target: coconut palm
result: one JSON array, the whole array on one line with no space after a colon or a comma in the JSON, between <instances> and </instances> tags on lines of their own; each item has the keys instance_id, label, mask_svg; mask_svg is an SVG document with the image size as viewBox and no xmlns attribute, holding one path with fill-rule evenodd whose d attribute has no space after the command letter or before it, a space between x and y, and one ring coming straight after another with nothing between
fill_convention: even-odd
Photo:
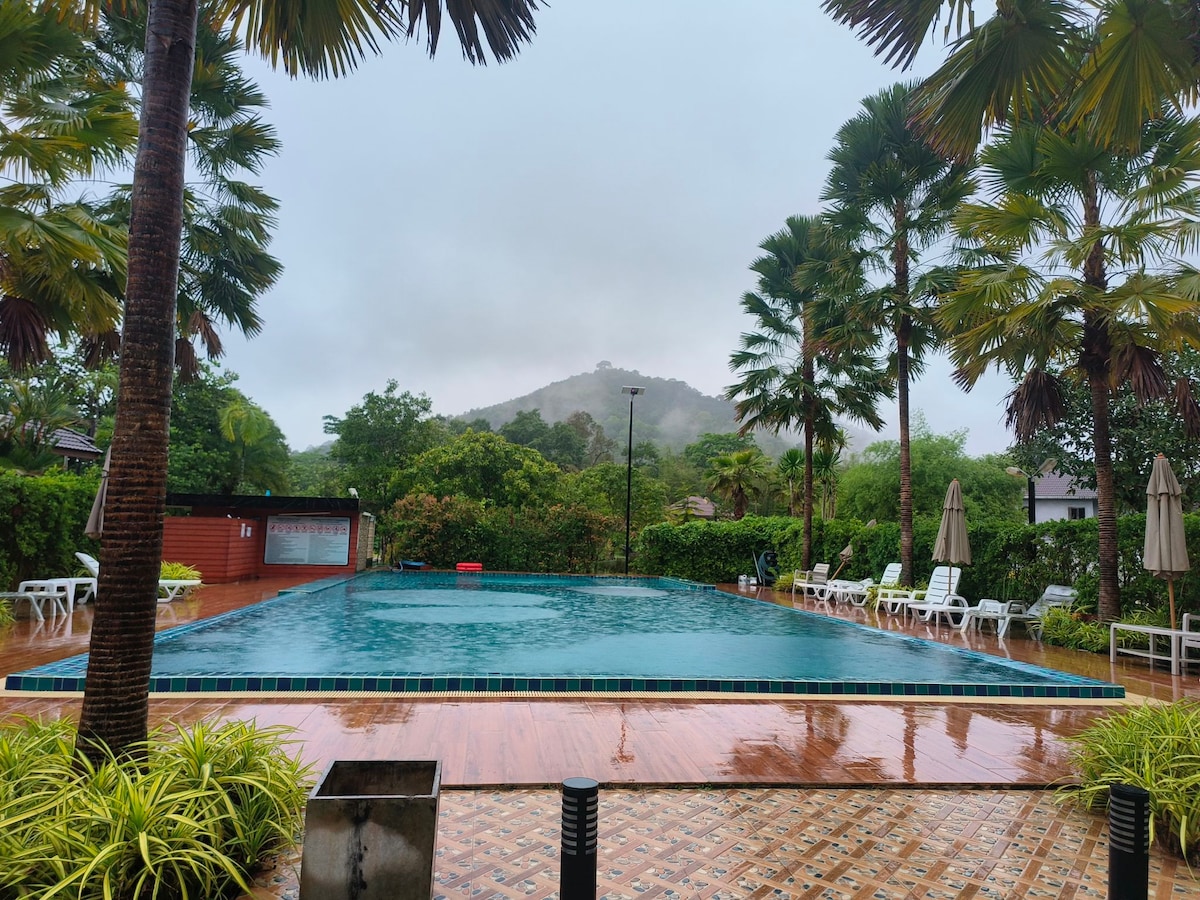
<instances>
[{"instance_id":1,"label":"coconut palm","mask_svg":"<svg viewBox=\"0 0 1200 900\"><path fill-rule=\"evenodd\" d=\"M914 270L914 263L946 237L951 213L973 189L968 166L951 163L925 144L908 126L908 103L915 85L898 84L862 101L862 111L839 128L830 158L833 164L823 196L833 204L828 214L829 228L866 260L866 265L885 281L881 287L863 294L853 305L852 316L890 342L889 366L896 385L900 454L900 508L902 583L913 584L913 514L910 423L910 384L922 371L925 355L937 347L938 336L932 316L937 295L952 283L953 273L940 266Z\"/></svg>"},{"instance_id":2,"label":"coconut palm","mask_svg":"<svg viewBox=\"0 0 1200 900\"><path fill-rule=\"evenodd\" d=\"M769 460L760 450L754 448L716 457L710 461L707 482L710 490L729 501L733 507L733 519L740 519L745 516L750 497L763 491L769 477Z\"/></svg>"},{"instance_id":3,"label":"coconut palm","mask_svg":"<svg viewBox=\"0 0 1200 900\"><path fill-rule=\"evenodd\" d=\"M878 430L883 424L877 412L877 401L887 393L886 381L873 356L871 337L843 314L841 292L849 278L828 276L834 263L826 233L816 217L790 216L784 229L759 244L766 253L750 266L758 275L758 291L743 295L742 306L755 320L755 330L742 335L740 349L731 355L730 366L742 379L727 389L726 397L737 401L735 409L742 435L760 426L778 432L785 428L801 428L804 440L802 568L809 568L812 542L813 487L812 462L815 444L833 439L836 414L851 417Z\"/></svg>"},{"instance_id":4,"label":"coconut palm","mask_svg":"<svg viewBox=\"0 0 1200 900\"><path fill-rule=\"evenodd\" d=\"M994 262L968 272L938 312L942 322L957 329L950 343L959 381L969 388L993 365L1010 374L1019 384L1009 396L1008 422L1024 442L1062 417L1067 377L1081 380L1090 394L1099 527L1099 614L1107 620L1120 615L1116 515L1109 414L1110 395L1118 385L1128 385L1142 402L1170 396L1193 434L1200 434L1200 408L1186 377L1172 386L1162 365L1162 354L1182 345L1200 346L1200 271L1173 261L1169 254L1195 252L1200 214L1200 121L1169 116L1146 130L1141 154L1113 153L1085 130L1024 125L1006 131L982 153L980 173L991 199L965 205L955 220L959 232L979 244Z\"/></svg>"},{"instance_id":5,"label":"coconut palm","mask_svg":"<svg viewBox=\"0 0 1200 900\"><path fill-rule=\"evenodd\" d=\"M1010 0L995 4L995 14L980 25L973 19L971 0L823 0L823 8L836 20L850 26L889 61L907 68L943 13L959 36L946 60L918 92L915 112L923 132L941 152L966 160L975 149L983 127L1035 120L1041 103L1049 103L1069 126L1085 125L1101 146L1129 149L1138 147L1142 126L1166 106L1178 111L1195 101L1200 87L1200 71L1194 63L1200 55L1200 13L1196 4L1172 0Z\"/></svg>"},{"instance_id":6,"label":"coconut palm","mask_svg":"<svg viewBox=\"0 0 1200 900\"><path fill-rule=\"evenodd\" d=\"M118 408L112 448L97 606L92 628L90 661L79 731L80 748L99 759L105 746L118 754L135 752L147 733L149 678L160 568L169 428L189 124L189 101L197 35L198 0L150 0L148 11L138 155L134 168ZM254 0L223 0L219 6L249 46L294 75L337 76L349 72L367 51L378 51L380 38L416 35L424 25L429 53L436 51L443 11L454 25L466 57L473 63L485 60L484 41L497 60L509 59L532 34L536 0L412 0L406 3L353 0L341 3L261 2ZM82 12L95 21L103 4L98 0L44 0L67 15Z\"/></svg>"}]
</instances>

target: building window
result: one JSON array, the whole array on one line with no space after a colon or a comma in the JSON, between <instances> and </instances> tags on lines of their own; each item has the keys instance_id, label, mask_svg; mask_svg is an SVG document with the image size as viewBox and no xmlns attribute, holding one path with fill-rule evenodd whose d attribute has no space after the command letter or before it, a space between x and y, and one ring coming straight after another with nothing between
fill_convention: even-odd
<instances>
[{"instance_id":1,"label":"building window","mask_svg":"<svg viewBox=\"0 0 1200 900\"><path fill-rule=\"evenodd\" d=\"M1087 518L1087 511L1086 507L1070 506L1067 509L1069 520L1081 520Z\"/></svg>"}]
</instances>

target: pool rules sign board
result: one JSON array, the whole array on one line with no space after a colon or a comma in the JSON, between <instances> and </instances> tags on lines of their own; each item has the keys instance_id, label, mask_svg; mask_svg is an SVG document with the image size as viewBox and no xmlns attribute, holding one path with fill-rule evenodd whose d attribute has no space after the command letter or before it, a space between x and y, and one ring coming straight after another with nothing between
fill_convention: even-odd
<instances>
[{"instance_id":1,"label":"pool rules sign board","mask_svg":"<svg viewBox=\"0 0 1200 900\"><path fill-rule=\"evenodd\" d=\"M286 516L270 516L267 521L264 563L270 565L347 565L350 557L350 518Z\"/></svg>"}]
</instances>

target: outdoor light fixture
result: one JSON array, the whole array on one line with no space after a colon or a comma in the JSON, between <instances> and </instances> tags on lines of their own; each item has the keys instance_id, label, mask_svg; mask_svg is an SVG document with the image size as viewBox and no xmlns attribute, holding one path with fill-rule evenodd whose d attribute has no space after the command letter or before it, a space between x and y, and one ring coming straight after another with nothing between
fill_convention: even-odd
<instances>
[{"instance_id":1,"label":"outdoor light fixture","mask_svg":"<svg viewBox=\"0 0 1200 900\"><path fill-rule=\"evenodd\" d=\"M622 386L622 393L630 395L628 440L627 455L627 498L625 522L626 527L624 574L629 575L630 547L631 515L632 473L632 435L634 398L638 395L645 393L646 388L642 386Z\"/></svg>"},{"instance_id":2,"label":"outdoor light fixture","mask_svg":"<svg viewBox=\"0 0 1200 900\"><path fill-rule=\"evenodd\" d=\"M1027 481L1028 505L1028 524L1036 524L1036 514L1035 510L1036 502L1035 483L1034 479L1042 476L1053 470L1058 462L1057 458L1047 458L1039 467L1033 476L1016 466L1008 466L1005 471L1008 475L1019 478L1024 477Z\"/></svg>"}]
</instances>

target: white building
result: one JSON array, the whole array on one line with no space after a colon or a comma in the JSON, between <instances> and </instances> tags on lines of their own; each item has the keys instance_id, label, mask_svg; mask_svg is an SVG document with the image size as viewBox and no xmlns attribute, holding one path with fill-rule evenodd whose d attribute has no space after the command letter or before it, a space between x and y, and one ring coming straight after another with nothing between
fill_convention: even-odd
<instances>
[{"instance_id":1,"label":"white building","mask_svg":"<svg viewBox=\"0 0 1200 900\"><path fill-rule=\"evenodd\" d=\"M1072 520L1096 517L1098 509L1097 493L1094 489L1081 486L1068 476L1052 472L1033 480L1035 522L1067 519ZM1027 511L1029 504L1028 487L1024 499L1024 506Z\"/></svg>"}]
</instances>

